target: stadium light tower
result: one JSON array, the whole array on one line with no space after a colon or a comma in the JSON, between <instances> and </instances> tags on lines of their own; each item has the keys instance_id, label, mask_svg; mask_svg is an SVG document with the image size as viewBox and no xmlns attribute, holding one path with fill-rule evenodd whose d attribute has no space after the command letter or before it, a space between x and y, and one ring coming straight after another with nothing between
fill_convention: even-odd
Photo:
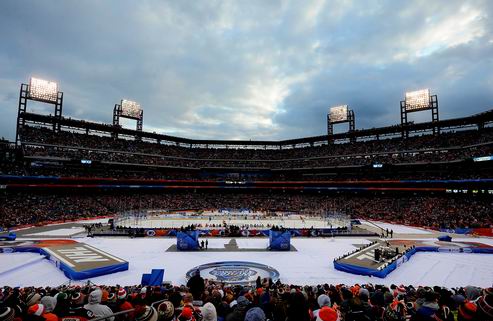
<instances>
[{"instance_id":1,"label":"stadium light tower","mask_svg":"<svg viewBox=\"0 0 493 321\"><path fill-rule=\"evenodd\" d=\"M437 95L430 95L430 89L422 89L415 91L405 93L405 100L400 102L401 126L402 124L403 129L402 133L403 137L408 137L408 129L404 126L408 124L408 113L430 110L432 111L432 122L436 122L437 126L433 126L433 134L437 136L440 132L440 129L438 125L439 117L438 108L438 102Z\"/></svg>"},{"instance_id":2,"label":"stadium light tower","mask_svg":"<svg viewBox=\"0 0 493 321\"><path fill-rule=\"evenodd\" d=\"M120 121L119 123L120 118L132 119L137 121L136 128L137 131L143 131L143 110L140 105L136 102L124 99L122 99L120 104L115 104L113 114L113 126L120 126ZM117 133L115 136L117 137Z\"/></svg>"},{"instance_id":3,"label":"stadium light tower","mask_svg":"<svg viewBox=\"0 0 493 321\"><path fill-rule=\"evenodd\" d=\"M342 105L338 106L330 107L327 117L327 129L328 139L330 143L332 140L333 132L333 128L334 124L345 123L349 123L349 132L353 132L355 129L355 118L353 110L349 110L348 105Z\"/></svg>"},{"instance_id":4,"label":"stadium light tower","mask_svg":"<svg viewBox=\"0 0 493 321\"><path fill-rule=\"evenodd\" d=\"M63 96L63 92L58 91L58 84L55 82L45 80L33 77L31 77L29 83L30 84L21 84L19 99L16 135L16 145L18 143L22 129L25 125L25 120L24 115L27 111L27 102L30 100L55 105L53 128L54 131L60 131L60 120L62 116Z\"/></svg>"}]
</instances>

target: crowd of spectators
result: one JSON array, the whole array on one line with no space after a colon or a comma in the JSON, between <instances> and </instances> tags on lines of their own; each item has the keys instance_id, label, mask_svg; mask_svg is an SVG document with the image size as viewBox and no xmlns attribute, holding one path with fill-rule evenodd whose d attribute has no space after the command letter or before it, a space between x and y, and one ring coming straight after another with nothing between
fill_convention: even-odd
<instances>
[{"instance_id":1,"label":"crowd of spectators","mask_svg":"<svg viewBox=\"0 0 493 321\"><path fill-rule=\"evenodd\" d=\"M391 285L390 287L370 284L298 286L258 278L255 285L240 285L230 286L205 280L197 272L186 285L178 286L167 285L155 286L105 286L85 285L81 286L35 287L12 288L6 286L0 289L0 321L9 320L38 320L59 321L88 320L105 317L110 321L128 320L133 321L316 321L402 321L406 320L417 321L489 321L493 320L493 288L481 288L470 286L450 289L442 287Z\"/></svg>"},{"instance_id":2,"label":"crowd of spectators","mask_svg":"<svg viewBox=\"0 0 493 321\"><path fill-rule=\"evenodd\" d=\"M493 130L489 129L481 131L473 130L443 133L439 136L428 135L416 136L406 139L398 138L352 142L311 147L284 149L259 149L193 148L161 144L150 142L122 139L63 131L56 133L46 128L24 127L22 138L25 156L52 157L64 159L85 159L93 161L139 164L158 166L193 168L252 168L263 169L310 168L355 165L369 165L377 163L392 164L402 163L439 162L462 160L478 156L493 154Z\"/></svg>"},{"instance_id":3,"label":"crowd of spectators","mask_svg":"<svg viewBox=\"0 0 493 321\"><path fill-rule=\"evenodd\" d=\"M416 195L356 194L342 194L334 195L299 193L223 193L217 192L201 193L175 192L177 193L129 194L100 193L78 194L55 194L7 193L0 196L0 201L4 204L0 208L0 226L9 227L30 224L37 224L49 221L70 220L101 216L109 216L130 211L163 210L199 210L236 209L247 208L253 211L266 213L279 212L295 212L305 215L324 215L328 210L348 214L353 218L391 221L402 224L422 226L432 228L487 227L493 226L492 199L485 197L473 197L464 195L420 196Z\"/></svg>"}]
</instances>

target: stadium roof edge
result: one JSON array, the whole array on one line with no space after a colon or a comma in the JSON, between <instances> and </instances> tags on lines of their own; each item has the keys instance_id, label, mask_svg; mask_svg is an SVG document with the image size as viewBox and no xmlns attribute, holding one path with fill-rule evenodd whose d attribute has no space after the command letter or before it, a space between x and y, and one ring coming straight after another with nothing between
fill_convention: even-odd
<instances>
[{"instance_id":1,"label":"stadium roof edge","mask_svg":"<svg viewBox=\"0 0 493 321\"><path fill-rule=\"evenodd\" d=\"M123 135L134 136L171 142L178 144L203 145L209 145L262 146L274 146L280 148L284 146L288 146L302 144L310 144L328 141L328 135L323 135L306 137L275 141L241 140L211 140L193 139L149 132L143 132L115 126L111 124L92 122L63 117L60 120L50 115L47 115L25 112L21 116L27 121L38 123L51 124L58 122L61 126L112 133ZM332 140L345 139L361 137L392 135L396 135L400 133L404 130L415 132L429 130L438 125L441 128L456 128L480 124L493 123L493 108L484 112L465 117L442 120L438 122L427 122L415 124L401 125L395 125L376 128L354 130L353 132L339 133L332 135Z\"/></svg>"}]
</instances>

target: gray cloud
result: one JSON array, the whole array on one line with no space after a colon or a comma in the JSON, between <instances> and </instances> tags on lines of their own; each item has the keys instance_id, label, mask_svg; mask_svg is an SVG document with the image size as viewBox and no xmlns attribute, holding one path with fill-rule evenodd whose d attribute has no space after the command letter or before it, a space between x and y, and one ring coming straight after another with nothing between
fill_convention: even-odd
<instances>
[{"instance_id":1,"label":"gray cloud","mask_svg":"<svg viewBox=\"0 0 493 321\"><path fill-rule=\"evenodd\" d=\"M364 1L214 1L199 2L177 1L21 1L7 0L0 2L0 36L2 43L0 54L0 135L13 139L19 85L33 75L59 82L65 94L64 114L71 117L110 122L113 105L123 98L136 100L145 108L144 129L193 138L261 139L281 139L326 133L325 119L328 106L346 103L354 109L358 128L395 124L399 121L398 106L405 90L429 87L439 96L441 118L456 117L487 110L493 100L493 25L492 21L493 5L490 1L448 1L446 6L440 1L381 1L377 3ZM428 115L422 114L416 120L424 120Z\"/></svg>"}]
</instances>

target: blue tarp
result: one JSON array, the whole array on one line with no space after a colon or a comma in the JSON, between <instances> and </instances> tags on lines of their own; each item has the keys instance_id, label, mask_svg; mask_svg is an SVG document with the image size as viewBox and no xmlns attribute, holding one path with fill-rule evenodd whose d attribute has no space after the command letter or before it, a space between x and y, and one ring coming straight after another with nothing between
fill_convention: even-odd
<instances>
[{"instance_id":1,"label":"blue tarp","mask_svg":"<svg viewBox=\"0 0 493 321\"><path fill-rule=\"evenodd\" d=\"M0 240L3 241L14 241L16 238L16 233L14 232L10 232L6 233L0 233Z\"/></svg>"},{"instance_id":2,"label":"blue tarp","mask_svg":"<svg viewBox=\"0 0 493 321\"><path fill-rule=\"evenodd\" d=\"M151 273L149 274L144 274L142 275L141 284L144 286L161 286L163 282L164 276L164 269L152 269Z\"/></svg>"},{"instance_id":3,"label":"blue tarp","mask_svg":"<svg viewBox=\"0 0 493 321\"><path fill-rule=\"evenodd\" d=\"M180 251L192 251L197 250L199 249L199 245L198 240L199 231L189 231L183 232L179 231L178 233L177 231L177 249Z\"/></svg>"},{"instance_id":4,"label":"blue tarp","mask_svg":"<svg viewBox=\"0 0 493 321\"><path fill-rule=\"evenodd\" d=\"M149 274L143 274L141 284L145 286L161 286L163 282L164 276L164 269L152 269L151 273Z\"/></svg>"},{"instance_id":5,"label":"blue tarp","mask_svg":"<svg viewBox=\"0 0 493 321\"><path fill-rule=\"evenodd\" d=\"M290 243L291 233L288 231L283 232L279 231L272 231L272 229L269 233L269 246L270 250L281 251L289 251L290 249Z\"/></svg>"},{"instance_id":6,"label":"blue tarp","mask_svg":"<svg viewBox=\"0 0 493 321\"><path fill-rule=\"evenodd\" d=\"M450 242L452 241L452 237L451 237L448 235L442 235L438 237L438 240L441 241Z\"/></svg>"}]
</instances>

